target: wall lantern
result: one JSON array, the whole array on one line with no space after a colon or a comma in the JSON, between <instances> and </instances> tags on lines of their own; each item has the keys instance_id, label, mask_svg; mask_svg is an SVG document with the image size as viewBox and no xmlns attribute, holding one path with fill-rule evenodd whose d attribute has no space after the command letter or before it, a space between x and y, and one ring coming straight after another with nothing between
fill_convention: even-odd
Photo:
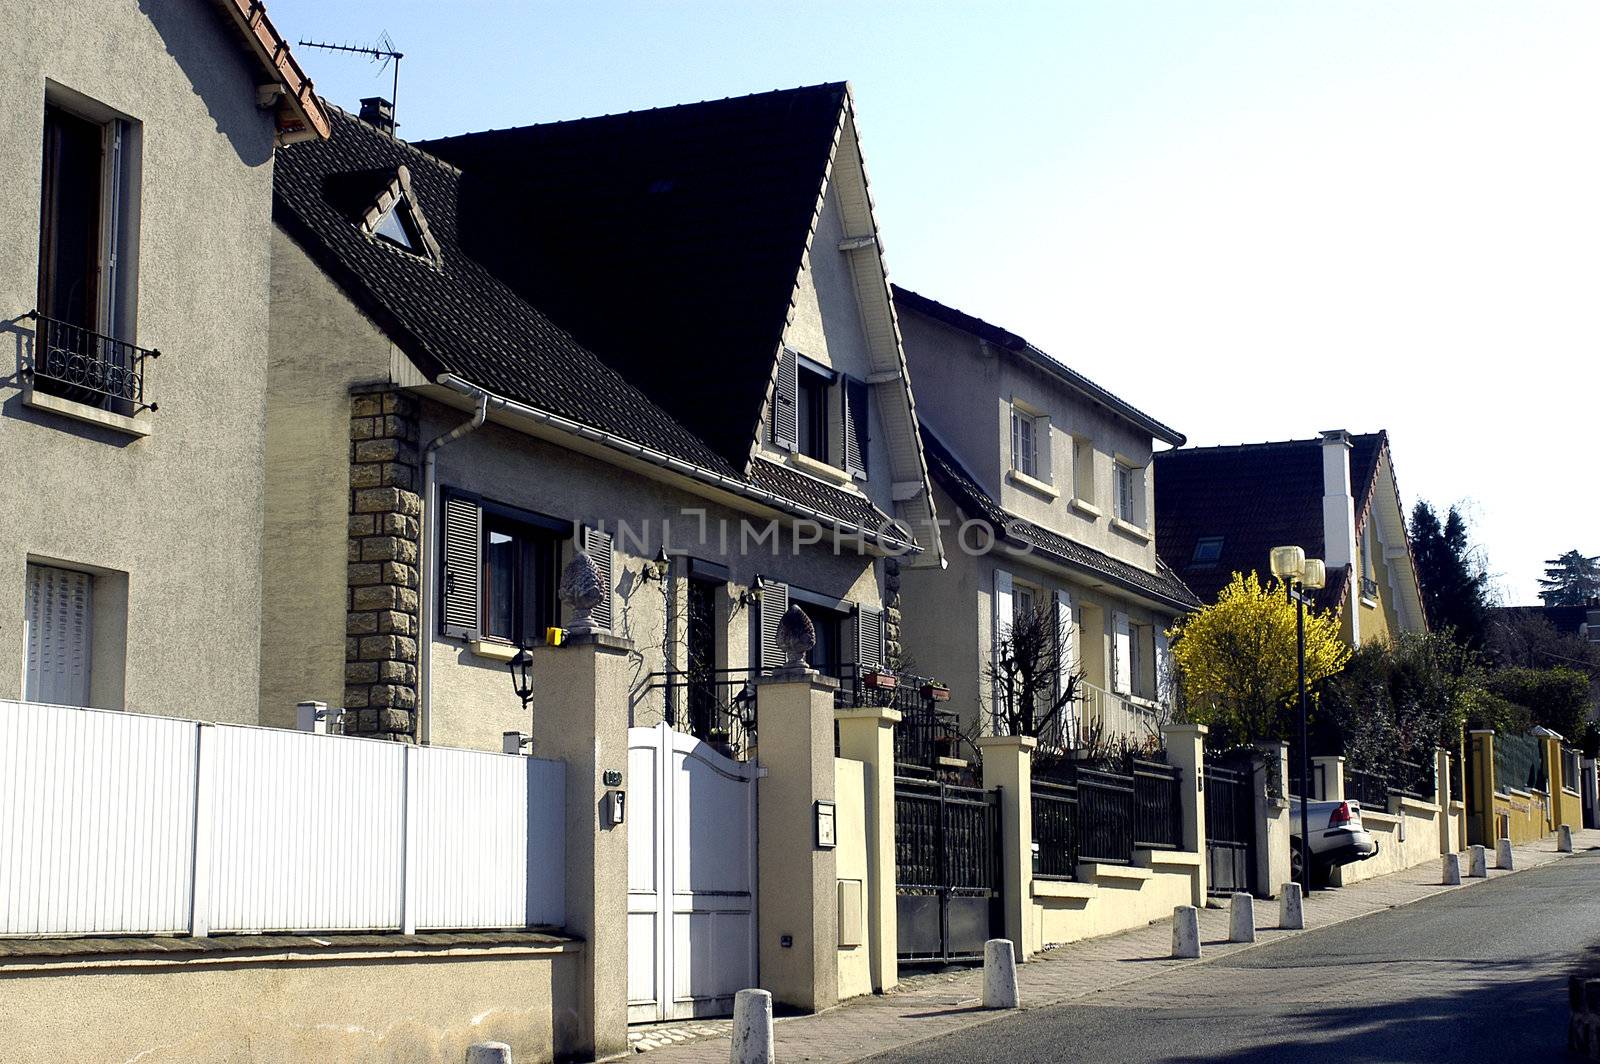
<instances>
[{"instance_id":1,"label":"wall lantern","mask_svg":"<svg viewBox=\"0 0 1600 1064\"><path fill-rule=\"evenodd\" d=\"M520 647L517 654L507 663L515 692L521 701L524 709L528 708L533 695L532 677L531 673L532 657L527 647Z\"/></svg>"},{"instance_id":2,"label":"wall lantern","mask_svg":"<svg viewBox=\"0 0 1600 1064\"><path fill-rule=\"evenodd\" d=\"M661 549L645 569L643 574L646 579L653 579L659 581L666 581L671 568L671 559L664 544Z\"/></svg>"}]
</instances>

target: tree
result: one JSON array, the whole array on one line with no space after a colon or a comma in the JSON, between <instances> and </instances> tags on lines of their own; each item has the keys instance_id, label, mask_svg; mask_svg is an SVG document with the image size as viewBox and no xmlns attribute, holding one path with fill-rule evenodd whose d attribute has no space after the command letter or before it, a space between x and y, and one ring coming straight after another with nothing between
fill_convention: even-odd
<instances>
[{"instance_id":1,"label":"tree","mask_svg":"<svg viewBox=\"0 0 1600 1064\"><path fill-rule=\"evenodd\" d=\"M1297 693L1296 607L1278 583L1264 588L1256 574L1235 574L1216 602L1181 620L1173 647L1174 664L1189 718L1212 728L1214 742L1223 746L1262 740L1290 738ZM1350 652L1341 637L1339 620L1333 611L1306 609L1306 672L1308 687L1341 670Z\"/></svg>"},{"instance_id":2,"label":"tree","mask_svg":"<svg viewBox=\"0 0 1600 1064\"><path fill-rule=\"evenodd\" d=\"M1545 575L1539 582L1541 587L1540 596L1545 606L1585 606L1600 600L1600 556L1584 556L1575 548L1545 562Z\"/></svg>"},{"instance_id":3,"label":"tree","mask_svg":"<svg viewBox=\"0 0 1600 1064\"><path fill-rule=\"evenodd\" d=\"M1490 688L1497 695L1511 703L1526 708L1534 722L1558 733L1570 742L1581 741L1589 711L1590 681L1584 673L1564 667L1541 669L1514 667L1497 670L1490 678Z\"/></svg>"},{"instance_id":4,"label":"tree","mask_svg":"<svg viewBox=\"0 0 1600 1064\"><path fill-rule=\"evenodd\" d=\"M1442 525L1432 507L1420 499L1413 509L1410 531L1411 546L1429 626L1437 630L1454 629L1461 641L1473 649L1481 649L1484 644L1488 606L1487 595L1488 574L1473 558L1465 519L1455 505L1451 507Z\"/></svg>"},{"instance_id":5,"label":"tree","mask_svg":"<svg viewBox=\"0 0 1600 1064\"><path fill-rule=\"evenodd\" d=\"M996 732L1002 734L1058 737L1074 703L1081 697L1084 674L1074 663L1063 660L1066 652L1053 608L1048 604L1018 613L1012 624L1000 633L995 653L986 669L986 680L995 697Z\"/></svg>"}]
</instances>

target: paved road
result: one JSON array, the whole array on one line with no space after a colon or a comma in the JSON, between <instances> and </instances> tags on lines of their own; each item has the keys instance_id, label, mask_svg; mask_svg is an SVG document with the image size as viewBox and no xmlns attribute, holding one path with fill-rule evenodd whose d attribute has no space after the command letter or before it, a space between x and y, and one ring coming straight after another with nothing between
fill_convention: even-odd
<instances>
[{"instance_id":1,"label":"paved road","mask_svg":"<svg viewBox=\"0 0 1600 1064\"><path fill-rule=\"evenodd\" d=\"M876 1062L1084 1061L1097 1063L1195 1061L1241 1064L1376 1064L1380 1062L1509 1062L1568 1061L1564 1047L1566 1008L1565 975L1582 949L1600 941L1600 853L1591 853L1530 871L1171 973L1061 1006L1025 1012L872 1058Z\"/></svg>"}]
</instances>

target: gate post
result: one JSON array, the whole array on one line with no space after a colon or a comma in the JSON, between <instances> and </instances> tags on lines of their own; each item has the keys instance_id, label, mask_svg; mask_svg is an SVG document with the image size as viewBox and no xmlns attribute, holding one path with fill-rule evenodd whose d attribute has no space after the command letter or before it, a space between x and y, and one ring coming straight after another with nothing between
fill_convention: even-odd
<instances>
[{"instance_id":1,"label":"gate post","mask_svg":"<svg viewBox=\"0 0 1600 1064\"><path fill-rule=\"evenodd\" d=\"M1257 893L1264 898L1274 898L1290 879L1292 832L1290 822L1288 744L1280 741L1266 741L1255 744L1262 758L1254 771L1253 797L1254 801L1257 877Z\"/></svg>"},{"instance_id":2,"label":"gate post","mask_svg":"<svg viewBox=\"0 0 1600 1064\"><path fill-rule=\"evenodd\" d=\"M628 703L633 642L604 633L569 636L564 646L533 648L531 670L536 683L533 723L533 752L539 757L565 760L565 926L585 941L581 956L575 1055L598 1059L627 1051L628 945L628 823L613 825L600 814L608 788L602 780L607 769L625 772L628 766Z\"/></svg>"},{"instance_id":3,"label":"gate post","mask_svg":"<svg viewBox=\"0 0 1600 1064\"><path fill-rule=\"evenodd\" d=\"M1443 747L1435 747L1435 801L1439 808L1439 842L1441 854L1456 853L1455 839L1454 816L1450 791L1450 780L1452 768L1450 753Z\"/></svg>"},{"instance_id":4,"label":"gate post","mask_svg":"<svg viewBox=\"0 0 1600 1064\"><path fill-rule=\"evenodd\" d=\"M1001 893L1004 935L1014 943L1017 963L1025 962L1031 954L1042 948L1032 911L1032 853L1031 758L1038 741L1032 736L982 736L976 740L982 755L982 787L986 790L1000 789L1000 813Z\"/></svg>"},{"instance_id":5,"label":"gate post","mask_svg":"<svg viewBox=\"0 0 1600 1064\"><path fill-rule=\"evenodd\" d=\"M866 821L868 856L868 879L865 906L869 937L868 953L874 990L882 994L898 983L898 953L896 885L894 769L894 729L902 715L894 709L872 707L835 711L834 718L838 725L840 756L866 763L868 779Z\"/></svg>"},{"instance_id":6,"label":"gate post","mask_svg":"<svg viewBox=\"0 0 1600 1064\"><path fill-rule=\"evenodd\" d=\"M1321 784L1320 794L1304 796L1313 801L1343 801L1345 797L1344 768L1346 760L1343 756L1314 756L1312 760L1314 776L1320 776Z\"/></svg>"},{"instance_id":7,"label":"gate post","mask_svg":"<svg viewBox=\"0 0 1600 1064\"><path fill-rule=\"evenodd\" d=\"M755 680L760 761L767 771L758 790L758 909L760 984L779 1002L808 1011L821 1011L838 1002L837 868L835 850L818 839L819 802L832 803L835 796L833 725L836 682L806 667L782 669Z\"/></svg>"},{"instance_id":8,"label":"gate post","mask_svg":"<svg viewBox=\"0 0 1600 1064\"><path fill-rule=\"evenodd\" d=\"M1203 742L1209 728L1200 724L1166 724L1161 729L1166 743L1168 763L1182 771L1181 797L1185 849L1198 855L1199 861L1192 883L1192 904L1198 907L1206 906L1208 891L1208 870L1206 848L1205 802L1203 793L1205 760Z\"/></svg>"},{"instance_id":9,"label":"gate post","mask_svg":"<svg viewBox=\"0 0 1600 1064\"><path fill-rule=\"evenodd\" d=\"M1469 730L1469 745L1471 762L1468 777L1468 843L1492 847L1497 839L1493 797L1495 791L1494 764L1494 729Z\"/></svg>"}]
</instances>

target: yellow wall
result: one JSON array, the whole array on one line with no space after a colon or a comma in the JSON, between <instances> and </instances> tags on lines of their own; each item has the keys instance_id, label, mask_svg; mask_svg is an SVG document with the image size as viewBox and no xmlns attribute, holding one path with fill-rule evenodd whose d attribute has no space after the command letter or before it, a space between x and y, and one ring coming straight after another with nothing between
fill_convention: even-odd
<instances>
[{"instance_id":1,"label":"yellow wall","mask_svg":"<svg viewBox=\"0 0 1600 1064\"><path fill-rule=\"evenodd\" d=\"M870 934L867 910L869 891L866 803L868 765L858 761L835 758L836 843L837 880L859 882L862 904L858 946L838 949L838 995L841 1000L872 992L872 981L869 952Z\"/></svg>"},{"instance_id":2,"label":"yellow wall","mask_svg":"<svg viewBox=\"0 0 1600 1064\"><path fill-rule=\"evenodd\" d=\"M1362 824L1378 844L1378 853L1370 859L1341 866L1333 870L1333 884L1343 886L1436 861L1441 855L1441 818L1449 814L1435 803L1391 797L1387 811L1362 810Z\"/></svg>"},{"instance_id":3,"label":"yellow wall","mask_svg":"<svg viewBox=\"0 0 1600 1064\"><path fill-rule=\"evenodd\" d=\"M1494 810L1496 826L1496 840L1508 834L1514 846L1539 840L1547 834L1548 808L1546 797L1541 793L1519 792L1510 794L1496 793L1494 797ZM1500 826L1509 822L1509 833Z\"/></svg>"},{"instance_id":4,"label":"yellow wall","mask_svg":"<svg viewBox=\"0 0 1600 1064\"><path fill-rule=\"evenodd\" d=\"M1036 928L1029 940L1046 946L1106 935L1147 925L1155 920L1169 918L1175 906L1190 904L1199 855L1165 851L1135 851L1143 866L1079 865L1082 881L1068 882L1033 879L1029 911Z\"/></svg>"}]
</instances>

